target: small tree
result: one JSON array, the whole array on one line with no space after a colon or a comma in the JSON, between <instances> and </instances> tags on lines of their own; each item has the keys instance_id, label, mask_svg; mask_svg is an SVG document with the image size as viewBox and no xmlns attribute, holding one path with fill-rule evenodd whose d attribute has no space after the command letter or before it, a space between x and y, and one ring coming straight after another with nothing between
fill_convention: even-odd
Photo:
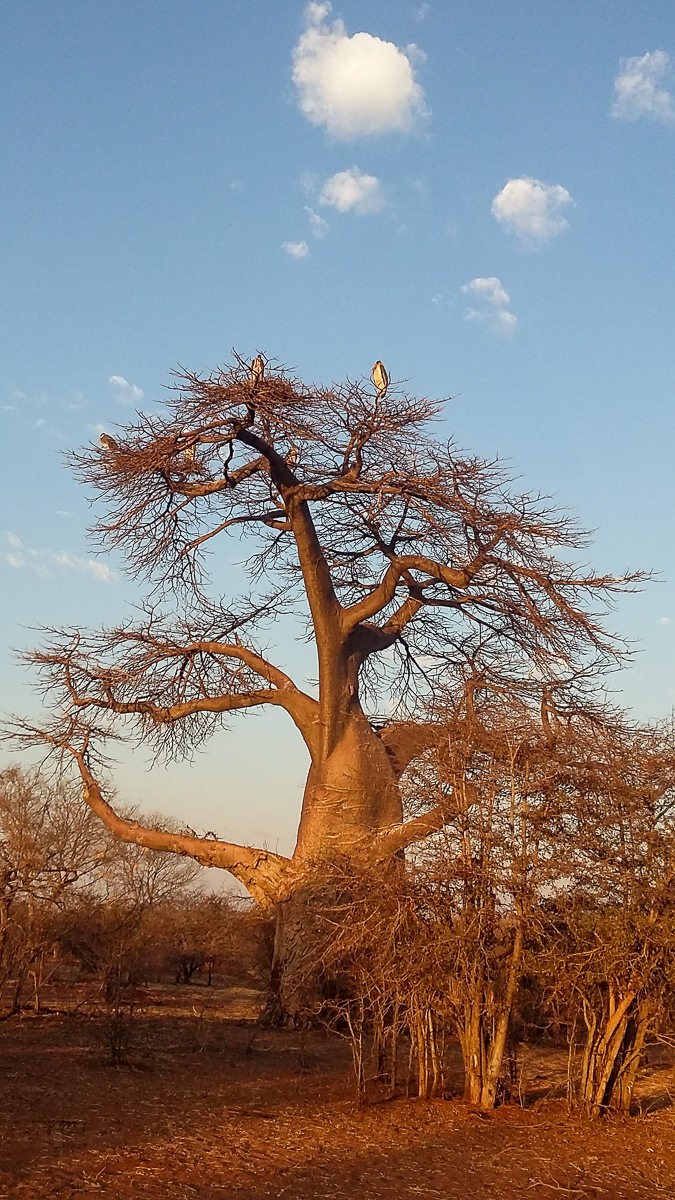
<instances>
[{"instance_id":1,"label":"small tree","mask_svg":"<svg viewBox=\"0 0 675 1200\"><path fill-rule=\"evenodd\" d=\"M546 905L538 959L539 971L548 979L550 998L566 1018L572 1052L580 1045L581 1059L576 1077L570 1077L570 1096L595 1117L612 1107L628 1111L646 1040L663 1018L675 977L675 759L672 727L631 728L626 722L596 726L587 732L584 749L574 769L574 786L559 817L558 838L562 860L566 863L565 891Z\"/></svg>"},{"instance_id":2,"label":"small tree","mask_svg":"<svg viewBox=\"0 0 675 1200\"><path fill-rule=\"evenodd\" d=\"M537 929L539 899L559 886L562 866L555 834L568 758L575 736L572 716L579 702L573 687L559 685L555 695L531 682L518 690L502 681L498 687L477 673L475 659L468 663L466 683L437 703L436 714L446 736L407 772L406 783L409 809L415 813L444 804L444 828L418 855L427 911L433 915L439 957L434 973L445 980L438 1010L454 1030L461 1046L465 1077L465 1099L486 1109L495 1107L513 1010L517 998L525 945Z\"/></svg>"},{"instance_id":3,"label":"small tree","mask_svg":"<svg viewBox=\"0 0 675 1200\"><path fill-rule=\"evenodd\" d=\"M167 905L159 915L159 932L164 948L164 962L174 975L177 983L189 984L196 973L207 971L207 986L211 986L214 969L245 975L251 959L242 945L242 912L236 898L227 894L205 896L194 893L183 897L182 902Z\"/></svg>"},{"instance_id":4,"label":"small tree","mask_svg":"<svg viewBox=\"0 0 675 1200\"><path fill-rule=\"evenodd\" d=\"M639 577L596 576L556 558L557 549L578 549L586 540L573 523L537 495L512 495L502 466L462 454L428 433L440 406L390 389L385 396L354 382L335 388L308 388L279 371L262 376L240 361L206 378L185 372L163 414L142 415L103 448L93 447L72 459L82 480L101 496L108 512L93 532L103 550L121 550L133 576L149 576L158 586L141 620L89 635L79 630L53 631L48 647L27 656L39 669L56 717L41 729L22 728L24 737L46 741L78 765L86 802L119 838L230 870L262 906L278 913L274 975L286 1010L298 1010L293 961L302 951L302 892L335 854L366 862L387 861L444 824L443 805L404 822L399 778L410 762L437 739L438 731L415 718L418 700L454 672L475 632L490 639L492 656L518 675L548 678L575 663L608 664L620 653L616 642L604 632L592 608ZM99 779L97 748L108 736L133 736L179 758L189 754L233 714L268 704L284 710L305 742L311 762L293 857L206 836L151 829L114 811ZM289 611L302 616L317 652L318 695L304 689L263 650L264 628ZM204 553L234 534L241 537L252 588L243 596L215 602L205 594ZM170 612L161 608L160 591L171 596ZM376 713L393 705L392 718L382 722Z\"/></svg>"},{"instance_id":5,"label":"small tree","mask_svg":"<svg viewBox=\"0 0 675 1200\"><path fill-rule=\"evenodd\" d=\"M78 789L45 779L37 772L10 768L0 773L0 996L8 985L11 989L11 1001L5 1016L18 1012L26 985L32 976L34 1003L38 1008L40 990L45 974L45 957L70 923L77 891L95 878L107 856L105 831L89 809L82 807Z\"/></svg>"}]
</instances>

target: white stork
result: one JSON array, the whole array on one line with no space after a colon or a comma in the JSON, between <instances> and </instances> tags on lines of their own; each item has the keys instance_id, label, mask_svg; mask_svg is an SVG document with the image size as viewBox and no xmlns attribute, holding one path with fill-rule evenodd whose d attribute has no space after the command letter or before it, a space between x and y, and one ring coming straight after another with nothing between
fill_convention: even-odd
<instances>
[{"instance_id":1,"label":"white stork","mask_svg":"<svg viewBox=\"0 0 675 1200\"><path fill-rule=\"evenodd\" d=\"M257 355L251 364L251 386L254 388L258 387L262 380L264 375L265 365L264 361L261 355Z\"/></svg>"},{"instance_id":2,"label":"white stork","mask_svg":"<svg viewBox=\"0 0 675 1200\"><path fill-rule=\"evenodd\" d=\"M119 450L119 446L115 439L104 432L102 432L98 440L101 446L106 450L111 452L115 452Z\"/></svg>"},{"instance_id":3,"label":"white stork","mask_svg":"<svg viewBox=\"0 0 675 1200\"><path fill-rule=\"evenodd\" d=\"M389 380L387 372L382 361L378 360L374 365L372 369L372 378L376 388L377 396L378 400L382 399L385 395L389 385Z\"/></svg>"}]
</instances>

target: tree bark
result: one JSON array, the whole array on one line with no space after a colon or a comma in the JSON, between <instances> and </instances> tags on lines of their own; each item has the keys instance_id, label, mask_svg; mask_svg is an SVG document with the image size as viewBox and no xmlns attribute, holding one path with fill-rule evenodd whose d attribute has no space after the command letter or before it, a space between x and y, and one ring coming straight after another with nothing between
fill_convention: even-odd
<instances>
[{"instance_id":1,"label":"tree bark","mask_svg":"<svg viewBox=\"0 0 675 1200\"><path fill-rule=\"evenodd\" d=\"M523 946L523 923L519 920L515 934L504 993L498 1005L498 1013L494 1036L489 1047L486 1066L486 1071L480 1098L481 1108L488 1110L495 1107L498 1080L502 1066L511 1014L518 984L518 975L522 958Z\"/></svg>"},{"instance_id":2,"label":"tree bark","mask_svg":"<svg viewBox=\"0 0 675 1200\"><path fill-rule=\"evenodd\" d=\"M518 975L522 959L524 935L522 921L518 921L514 935L514 940L502 993L491 1006L488 1002L489 982L479 967L474 968L475 973L470 992L456 1021L456 1028L462 1052L465 1077L464 1097L466 1101L485 1110L492 1110L495 1106L499 1079L503 1061L512 1009L518 985ZM490 1007L495 1010L488 1021Z\"/></svg>"},{"instance_id":3,"label":"tree bark","mask_svg":"<svg viewBox=\"0 0 675 1200\"><path fill-rule=\"evenodd\" d=\"M619 1084L619 1107L629 1108L633 1085L648 1025L647 1015L643 1012L640 1020L640 1006L635 1003L636 994L634 989L616 998L610 987L607 1017L599 1026L595 1015L584 1006L587 1034L583 1057L579 1093L579 1099L591 1116L600 1117L614 1104L616 1089Z\"/></svg>"}]
</instances>

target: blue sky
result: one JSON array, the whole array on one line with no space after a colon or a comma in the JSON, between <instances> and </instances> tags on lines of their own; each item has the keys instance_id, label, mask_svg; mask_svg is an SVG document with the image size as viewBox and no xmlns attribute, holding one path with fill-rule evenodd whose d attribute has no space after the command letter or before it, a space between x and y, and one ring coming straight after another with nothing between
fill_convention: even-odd
<instances>
[{"instance_id":1,"label":"blue sky","mask_svg":"<svg viewBox=\"0 0 675 1200\"><path fill-rule=\"evenodd\" d=\"M91 626L122 617L138 593L113 560L94 559L86 543L87 504L58 455L158 402L176 362L198 371L260 348L316 382L366 374L377 357L416 393L450 397L443 432L480 454L509 458L523 486L551 493L596 535L587 559L600 571L652 567L661 581L622 601L611 623L641 647L634 666L615 686L641 719L667 714L675 701L675 556L672 537L674 400L675 28L671 3L599 2L349 2L335 6L204 0L137 0L93 5L83 0L4 0L0 24L0 393L2 477L2 708L36 711L25 673L11 660L10 649L36 640L26 626L67 622ZM248 719L214 742L193 767L154 768L148 776L140 755L125 759L118 774L120 793L230 835L289 848L302 785L304 752L277 714ZM297 652L290 641L279 656L287 662Z\"/></svg>"}]
</instances>

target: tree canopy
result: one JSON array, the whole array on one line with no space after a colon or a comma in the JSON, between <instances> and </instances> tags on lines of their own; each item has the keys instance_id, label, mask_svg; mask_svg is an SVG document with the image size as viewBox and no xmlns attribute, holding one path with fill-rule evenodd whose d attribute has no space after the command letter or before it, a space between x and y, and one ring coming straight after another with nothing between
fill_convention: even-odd
<instances>
[{"instance_id":1,"label":"tree canopy","mask_svg":"<svg viewBox=\"0 0 675 1200\"><path fill-rule=\"evenodd\" d=\"M596 675L619 661L625 649L602 625L611 596L638 583L643 575L601 576L560 556L583 548L588 540L572 519L539 494L515 492L503 464L464 454L433 435L443 405L390 388L384 395L362 382L310 388L280 369L259 372L240 360L206 377L181 372L162 412L143 415L100 445L71 456L79 478L102 499L105 512L92 534L101 549L122 551L131 574L150 583L141 618L96 632L52 629L47 644L27 657L37 667L55 717L40 729L23 727L22 737L42 740L75 758L85 784L85 798L118 836L227 867L267 906L288 895L306 863L339 851L387 857L443 825L443 807L404 822L398 780L410 761L438 736L421 708L440 684L472 678L476 687L542 689L549 707L584 690ZM229 714L265 704L285 709L304 740L312 760L293 859L219 840L147 829L114 813L96 777L97 748L109 737L128 736L131 721L140 740L182 757L221 726ZM300 616L317 651L318 693L300 683L274 662L266 646L272 621L289 612ZM232 536L240 537L250 586L243 594L218 598L208 592L207 555Z\"/></svg>"}]
</instances>

